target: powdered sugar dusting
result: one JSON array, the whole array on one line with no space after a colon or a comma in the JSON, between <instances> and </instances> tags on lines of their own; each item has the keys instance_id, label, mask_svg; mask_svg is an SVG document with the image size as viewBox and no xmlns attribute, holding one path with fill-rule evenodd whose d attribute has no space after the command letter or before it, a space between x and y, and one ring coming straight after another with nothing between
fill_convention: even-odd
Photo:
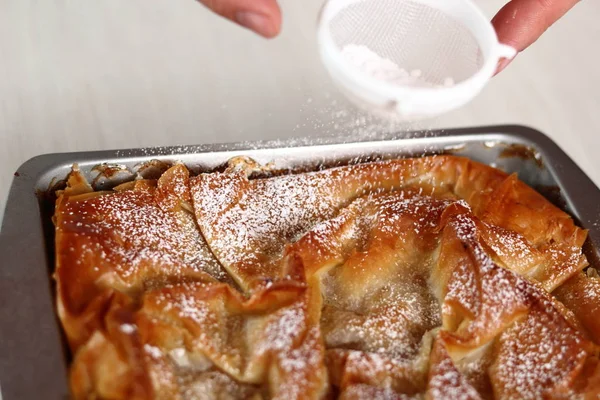
<instances>
[{"instance_id":1,"label":"powdered sugar dusting","mask_svg":"<svg viewBox=\"0 0 600 400\"><path fill-rule=\"evenodd\" d=\"M145 344L144 347L145 352L151 357L156 359L161 358L163 354L161 350L157 347L149 344Z\"/></svg>"},{"instance_id":2,"label":"powdered sugar dusting","mask_svg":"<svg viewBox=\"0 0 600 400\"><path fill-rule=\"evenodd\" d=\"M305 230L314 225L314 216L326 212L327 199L320 196L319 187L309 180L299 177L287 177L278 179L255 182L256 189L239 193L235 185L220 185L213 198L197 198L198 203L202 208L203 215L219 217L211 218L211 222L218 222L218 226L210 228L218 231L220 236L211 240L211 247L218 252L223 261L231 264L242 261L240 257L249 257L258 262L258 255L253 252L262 243L277 241L273 236L281 234L285 237L292 237L300 230ZM230 207L224 209L223 205L230 203Z\"/></svg>"},{"instance_id":3,"label":"powdered sugar dusting","mask_svg":"<svg viewBox=\"0 0 600 400\"><path fill-rule=\"evenodd\" d=\"M99 286L111 283L116 297L131 296L135 299L113 315L133 315L135 323L118 323L119 336L140 344L134 351L164 369L164 374L151 373L155 385L174 385L183 397L220 394L238 398L267 393L274 398L318 398L326 393L326 386L331 380L342 395L377 398L399 398L428 395L434 398L473 398L495 395L529 400L557 391L583 387L578 379L590 345L577 330L574 317L541 286L527 279L560 283L580 270L585 260L576 245L539 240L535 245L506 227L479 220L476 211L486 207L456 197L453 173L434 169L441 166L429 161L405 172L406 163L379 163L371 171L361 167L338 169L330 173L310 173L248 180L248 170L230 167L227 172L201 175L189 181L194 204L190 204L186 177L164 201L162 189L141 181L138 189L62 202L60 226L72 241L63 247L59 256L72 268L88 268ZM429 357L433 335L449 343L442 358ZM583 296L563 295L574 304ZM232 288L234 280L242 286L243 295Z\"/></svg>"},{"instance_id":4,"label":"powdered sugar dusting","mask_svg":"<svg viewBox=\"0 0 600 400\"><path fill-rule=\"evenodd\" d=\"M516 258L520 260L527 259L532 256L533 249L527 242L525 238L518 234L505 230L501 230L498 228L493 230L493 236L495 240L490 241L490 245L495 252L500 256L509 256L512 258Z\"/></svg>"},{"instance_id":5,"label":"powdered sugar dusting","mask_svg":"<svg viewBox=\"0 0 600 400\"><path fill-rule=\"evenodd\" d=\"M122 324L119 328L121 331L122 332L126 334L131 334L136 331L137 327L135 325L131 324Z\"/></svg>"},{"instance_id":6,"label":"powdered sugar dusting","mask_svg":"<svg viewBox=\"0 0 600 400\"><path fill-rule=\"evenodd\" d=\"M497 389L499 394L508 397L517 397L523 399L537 399L554 392L556 388L568 382L566 381L587 355L581 337L569 327L549 302L543 301L530 314L525 320L516 324L501 335L499 353L493 368L493 375L497 380Z\"/></svg>"},{"instance_id":7,"label":"powdered sugar dusting","mask_svg":"<svg viewBox=\"0 0 600 400\"><path fill-rule=\"evenodd\" d=\"M225 279L220 267L206 246L191 216L183 211L177 213L164 210L151 192L126 191L124 192L98 196L85 201L67 202L62 212L62 226L70 231L78 243L89 242L89 244L80 244L79 248L93 253L98 260L97 265L112 265L120 278L127 282L136 280L141 277L153 277L171 275L177 276L194 270L212 273L218 279ZM88 253L84 251L78 255L85 259Z\"/></svg>"},{"instance_id":8,"label":"powdered sugar dusting","mask_svg":"<svg viewBox=\"0 0 600 400\"><path fill-rule=\"evenodd\" d=\"M467 381L464 376L457 369L450 358L445 356L439 364L434 366L433 375L429 382L428 391L428 395L435 399L458 399L465 400L481 398L479 394Z\"/></svg>"},{"instance_id":9,"label":"powdered sugar dusting","mask_svg":"<svg viewBox=\"0 0 600 400\"><path fill-rule=\"evenodd\" d=\"M290 349L294 343L298 338L306 330L305 312L301 304L284 309L274 316L274 322L267 325L265 333L266 336L258 348L258 353L263 352L277 350L283 350Z\"/></svg>"}]
</instances>

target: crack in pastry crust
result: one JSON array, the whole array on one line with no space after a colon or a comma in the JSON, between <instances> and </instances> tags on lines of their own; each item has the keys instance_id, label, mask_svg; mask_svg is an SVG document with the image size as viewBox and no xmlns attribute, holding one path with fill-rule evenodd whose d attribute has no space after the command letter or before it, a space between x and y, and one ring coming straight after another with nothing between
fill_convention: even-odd
<instances>
[{"instance_id":1,"label":"crack in pastry crust","mask_svg":"<svg viewBox=\"0 0 600 400\"><path fill-rule=\"evenodd\" d=\"M75 168L58 200L55 211L57 304L59 316L74 356L69 372L74 398L181 399L229 398L252 399L406 399L484 399L593 398L600 394L598 355L600 340L600 279L589 269L581 248L588 232L575 226L571 218L521 181L498 170L463 158L441 156L386 161L269 178L249 179L249 169L237 168L192 177L182 164L170 168L157 180L140 180L122 185L109 192L94 192Z\"/></svg>"}]
</instances>

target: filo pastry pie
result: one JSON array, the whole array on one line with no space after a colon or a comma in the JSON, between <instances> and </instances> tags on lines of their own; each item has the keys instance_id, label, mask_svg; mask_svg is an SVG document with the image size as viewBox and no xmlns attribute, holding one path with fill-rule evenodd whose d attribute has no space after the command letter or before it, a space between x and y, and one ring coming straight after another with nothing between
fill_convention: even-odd
<instances>
[{"instance_id":1,"label":"filo pastry pie","mask_svg":"<svg viewBox=\"0 0 600 400\"><path fill-rule=\"evenodd\" d=\"M171 167L157 180L137 180L106 191L94 191L75 167L55 206L57 312L71 349L70 386L75 399L481 399L597 398L600 392L598 353L600 341L600 280L581 251L587 232L574 224L571 218L514 176L464 158L437 156L370 163L297 174L253 179L253 162L234 158L226 171L192 176L183 164Z\"/></svg>"}]
</instances>

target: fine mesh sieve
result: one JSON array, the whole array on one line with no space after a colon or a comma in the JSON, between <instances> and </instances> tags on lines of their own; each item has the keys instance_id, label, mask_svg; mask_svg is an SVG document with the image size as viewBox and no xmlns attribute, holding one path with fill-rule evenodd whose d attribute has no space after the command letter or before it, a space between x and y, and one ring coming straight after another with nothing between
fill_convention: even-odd
<instances>
[{"instance_id":1,"label":"fine mesh sieve","mask_svg":"<svg viewBox=\"0 0 600 400\"><path fill-rule=\"evenodd\" d=\"M492 76L500 58L512 58L517 53L513 48L499 43L492 25L476 6L468 0L329 0L324 6L320 19L318 37L321 56L325 65L333 79L350 99L370 112L394 119L414 119L437 115L461 106L478 94Z\"/></svg>"}]
</instances>

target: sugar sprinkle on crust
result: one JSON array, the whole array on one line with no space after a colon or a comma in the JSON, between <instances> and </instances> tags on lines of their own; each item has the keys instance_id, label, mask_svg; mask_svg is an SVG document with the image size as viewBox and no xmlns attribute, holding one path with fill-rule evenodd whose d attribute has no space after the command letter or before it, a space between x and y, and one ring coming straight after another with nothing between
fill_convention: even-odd
<instances>
[{"instance_id":1,"label":"sugar sprinkle on crust","mask_svg":"<svg viewBox=\"0 0 600 400\"><path fill-rule=\"evenodd\" d=\"M375 399L592 398L600 393L600 368L598 364L600 279L588 267L582 248L586 235L569 217L515 177L463 158L438 156L363 164L314 172L254 179L251 174L265 169L250 160L234 161L226 171L192 176L182 163L167 169L158 180L138 180L104 192L94 192L76 167L58 198L55 215L57 303L59 316L74 355L70 376L74 398L163 398L188 399L216 397L264 399L371 398Z\"/></svg>"}]
</instances>

